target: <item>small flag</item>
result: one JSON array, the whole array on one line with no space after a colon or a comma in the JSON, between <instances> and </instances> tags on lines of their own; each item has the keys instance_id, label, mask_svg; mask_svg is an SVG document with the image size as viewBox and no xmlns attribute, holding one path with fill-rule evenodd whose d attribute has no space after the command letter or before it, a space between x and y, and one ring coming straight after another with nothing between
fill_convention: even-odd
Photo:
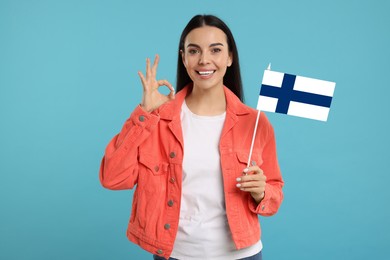
<instances>
[{"instance_id":1,"label":"small flag","mask_svg":"<svg viewBox=\"0 0 390 260\"><path fill-rule=\"evenodd\" d=\"M333 95L336 83L322 80L298 76L280 72L271 71L270 66L264 72L260 93L257 106L257 110L279 113L301 117L323 121L327 121L328 116Z\"/></svg>"}]
</instances>

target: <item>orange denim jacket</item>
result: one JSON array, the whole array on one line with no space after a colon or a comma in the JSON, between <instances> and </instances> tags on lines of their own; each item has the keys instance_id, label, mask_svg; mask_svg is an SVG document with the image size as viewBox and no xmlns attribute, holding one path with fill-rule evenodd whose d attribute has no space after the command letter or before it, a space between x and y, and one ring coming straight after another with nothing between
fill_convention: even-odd
<instances>
[{"instance_id":1,"label":"orange denim jacket","mask_svg":"<svg viewBox=\"0 0 390 260\"><path fill-rule=\"evenodd\" d=\"M112 139L106 148L99 173L101 184L106 188L114 190L131 189L137 184L133 197L132 211L127 230L128 239L149 252L168 258L172 251L178 227L180 210L182 181L182 164L184 150L180 116L181 107L190 85L176 94L175 100L170 101L151 113L146 112L139 105L133 112L122 128L121 132ZM227 104L226 117L220 140L219 146L227 217L233 240L237 249L247 247L257 242L260 238L261 233L258 215L269 216L276 213L283 199L282 190L283 182L277 160L275 139L273 129L264 113L261 114L251 160L255 161L264 172L267 178L265 192L265 198L257 205L248 192L242 191L236 187L236 178L242 176L242 172L247 163L257 111L243 104L228 88L224 87Z\"/></svg>"}]
</instances>

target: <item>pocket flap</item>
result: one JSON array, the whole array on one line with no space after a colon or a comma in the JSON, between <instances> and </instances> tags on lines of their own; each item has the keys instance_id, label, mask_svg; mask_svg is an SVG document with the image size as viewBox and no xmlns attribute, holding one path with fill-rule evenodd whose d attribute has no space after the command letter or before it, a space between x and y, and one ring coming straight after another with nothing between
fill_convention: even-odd
<instances>
[{"instance_id":1,"label":"pocket flap","mask_svg":"<svg viewBox=\"0 0 390 260\"><path fill-rule=\"evenodd\" d=\"M169 164L165 162L159 162L150 155L147 154L143 154L139 156L139 162L149 169L154 175L159 175L167 173L168 171Z\"/></svg>"},{"instance_id":2,"label":"pocket flap","mask_svg":"<svg viewBox=\"0 0 390 260\"><path fill-rule=\"evenodd\" d=\"M247 153L237 153L237 157L240 162L243 163L247 164L248 160L249 152Z\"/></svg>"},{"instance_id":3,"label":"pocket flap","mask_svg":"<svg viewBox=\"0 0 390 260\"><path fill-rule=\"evenodd\" d=\"M244 164L247 165L249 156L249 150L247 153L241 152L237 152L237 157L239 162ZM252 153L251 163L252 161L256 162L257 165L262 165L262 161L263 162L260 156L256 153Z\"/></svg>"}]
</instances>

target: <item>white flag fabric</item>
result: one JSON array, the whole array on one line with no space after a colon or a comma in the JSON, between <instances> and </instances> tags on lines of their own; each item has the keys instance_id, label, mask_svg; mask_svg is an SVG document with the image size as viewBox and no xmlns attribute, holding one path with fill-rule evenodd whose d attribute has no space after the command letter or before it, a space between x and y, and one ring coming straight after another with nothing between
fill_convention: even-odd
<instances>
[{"instance_id":1,"label":"white flag fabric","mask_svg":"<svg viewBox=\"0 0 390 260\"><path fill-rule=\"evenodd\" d=\"M323 121L327 121L331 103L336 83L312 78L303 77L285 73L268 70L265 70L264 73L259 97L257 107L258 110L284 114L312 119Z\"/></svg>"}]
</instances>

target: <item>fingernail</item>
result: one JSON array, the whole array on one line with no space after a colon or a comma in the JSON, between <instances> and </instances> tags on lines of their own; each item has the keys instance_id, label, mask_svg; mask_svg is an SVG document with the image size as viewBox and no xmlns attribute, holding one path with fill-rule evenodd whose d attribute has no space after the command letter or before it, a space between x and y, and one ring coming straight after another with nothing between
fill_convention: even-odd
<instances>
[{"instance_id":1,"label":"fingernail","mask_svg":"<svg viewBox=\"0 0 390 260\"><path fill-rule=\"evenodd\" d=\"M246 168L242 171L245 173L246 173L250 170L247 168Z\"/></svg>"},{"instance_id":2,"label":"fingernail","mask_svg":"<svg viewBox=\"0 0 390 260\"><path fill-rule=\"evenodd\" d=\"M241 187L241 184L238 183L237 185L236 183L236 187Z\"/></svg>"},{"instance_id":3,"label":"fingernail","mask_svg":"<svg viewBox=\"0 0 390 260\"><path fill-rule=\"evenodd\" d=\"M241 181L241 178L236 178L236 181L239 182Z\"/></svg>"}]
</instances>

